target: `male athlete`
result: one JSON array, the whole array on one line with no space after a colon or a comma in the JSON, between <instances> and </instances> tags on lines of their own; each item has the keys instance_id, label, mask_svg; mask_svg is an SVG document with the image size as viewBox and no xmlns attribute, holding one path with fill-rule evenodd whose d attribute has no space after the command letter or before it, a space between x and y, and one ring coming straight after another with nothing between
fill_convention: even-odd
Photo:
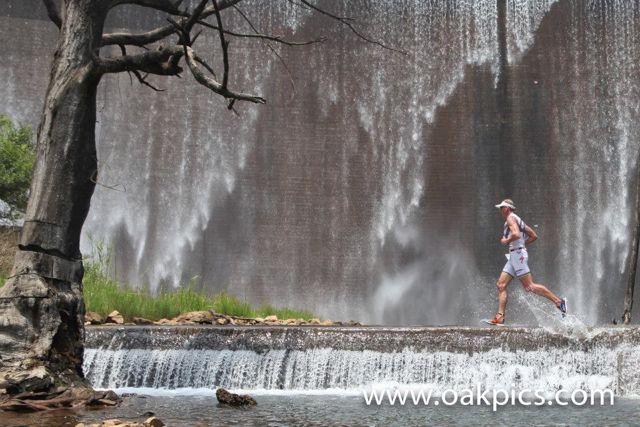
<instances>
[{"instance_id":1,"label":"male athlete","mask_svg":"<svg viewBox=\"0 0 640 427\"><path fill-rule=\"evenodd\" d=\"M506 199L497 205L505 221L503 235L500 242L509 247L508 260L503 269L497 282L499 305L498 311L494 318L486 322L493 325L502 325L504 321L504 316L507 300L507 286L514 277L519 279L525 290L545 297L552 301L565 318L567 312L566 299L559 298L544 285L534 283L528 264L528 254L525 245L537 241L537 235L521 218L514 213L515 205L511 199Z\"/></svg>"}]
</instances>

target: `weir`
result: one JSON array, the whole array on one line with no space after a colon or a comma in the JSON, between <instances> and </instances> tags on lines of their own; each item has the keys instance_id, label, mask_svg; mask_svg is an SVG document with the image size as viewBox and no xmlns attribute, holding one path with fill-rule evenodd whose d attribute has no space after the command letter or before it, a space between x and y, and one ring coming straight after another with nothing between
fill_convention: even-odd
<instances>
[{"instance_id":1,"label":"weir","mask_svg":"<svg viewBox=\"0 0 640 427\"><path fill-rule=\"evenodd\" d=\"M542 390L549 393L559 390L612 390L617 396L636 396L640 394L640 374L637 369L640 358L640 328L615 327L589 329L572 336L538 328L404 327L227 327L205 326L157 327L102 327L88 327L84 365L85 374L94 387L121 389L153 388L175 390L197 388L214 389L218 387L271 392L357 392L366 387L393 384L427 385L437 392L478 388Z\"/></svg>"}]
</instances>

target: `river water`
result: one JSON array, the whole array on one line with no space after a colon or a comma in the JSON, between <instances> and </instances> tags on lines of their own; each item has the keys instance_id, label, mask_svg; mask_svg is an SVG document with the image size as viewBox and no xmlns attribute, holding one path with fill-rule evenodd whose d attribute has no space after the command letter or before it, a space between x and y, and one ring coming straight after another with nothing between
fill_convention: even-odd
<instances>
[{"instance_id":1,"label":"river water","mask_svg":"<svg viewBox=\"0 0 640 427\"><path fill-rule=\"evenodd\" d=\"M333 425L350 426L378 426L401 425L413 426L436 425L459 426L491 426L498 425L521 426L603 425L610 426L635 426L640 416L640 401L633 399L617 399L612 406L548 406L532 407L519 405L499 407L495 413L490 406L401 406L385 404L381 406L367 406L363 398L358 396L322 395L317 396L301 395L274 396L270 395L256 395L257 407L235 408L219 405L212 392L208 395L174 396L138 396L126 398L120 408L87 412L66 412L19 416L3 414L3 425L12 426L34 425L45 426L74 426L79 422L89 423L112 418L141 421L147 418L142 414L151 411L169 426L325 426Z\"/></svg>"}]
</instances>

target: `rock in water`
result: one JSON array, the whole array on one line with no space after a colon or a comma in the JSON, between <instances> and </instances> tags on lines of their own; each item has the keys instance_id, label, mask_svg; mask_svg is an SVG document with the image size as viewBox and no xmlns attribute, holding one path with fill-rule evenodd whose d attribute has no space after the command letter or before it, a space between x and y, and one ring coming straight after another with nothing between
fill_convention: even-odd
<instances>
[{"instance_id":1,"label":"rock in water","mask_svg":"<svg viewBox=\"0 0 640 427\"><path fill-rule=\"evenodd\" d=\"M258 404L251 396L247 395L240 395L228 392L226 389L218 388L216 392L216 397L219 403L226 404L233 406L250 406Z\"/></svg>"}]
</instances>

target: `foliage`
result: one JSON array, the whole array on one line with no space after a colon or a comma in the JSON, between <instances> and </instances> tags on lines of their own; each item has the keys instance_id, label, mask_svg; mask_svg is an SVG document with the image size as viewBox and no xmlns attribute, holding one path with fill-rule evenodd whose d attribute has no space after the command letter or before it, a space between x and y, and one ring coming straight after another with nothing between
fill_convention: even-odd
<instances>
[{"instance_id":1,"label":"foliage","mask_svg":"<svg viewBox=\"0 0 640 427\"><path fill-rule=\"evenodd\" d=\"M94 257L85 262L85 273L83 281L86 310L93 311L105 316L114 310L119 311L128 321L134 317L141 317L151 320L158 320L162 318L172 318L186 312L212 309L218 313L234 316L255 317L264 317L274 314L280 319L299 318L308 320L314 317L312 313L308 311L293 310L288 308L277 308L267 304L255 310L248 302L243 301L232 295L225 293L209 296L193 290L194 283L190 283L175 290L161 290L154 295L143 289L136 289L129 286L122 286L108 275L108 270L111 260L111 252L104 244L92 240Z\"/></svg>"},{"instance_id":2,"label":"foliage","mask_svg":"<svg viewBox=\"0 0 640 427\"><path fill-rule=\"evenodd\" d=\"M35 154L35 150L32 142L32 134L30 126L22 126L16 127L8 117L0 114L0 199L8 204L8 209L4 212L0 210L1 217L14 219L25 210L28 198L28 193Z\"/></svg>"},{"instance_id":3,"label":"foliage","mask_svg":"<svg viewBox=\"0 0 640 427\"><path fill-rule=\"evenodd\" d=\"M122 287L114 280L104 274L99 266L89 263L85 270L85 277L83 281L86 310L97 312L104 316L117 309L127 320L136 317L142 317L152 320L157 320L163 318L171 318L185 312L210 309L211 302L205 296L188 289L181 289L174 292L164 292L152 297L145 292L127 287Z\"/></svg>"}]
</instances>

